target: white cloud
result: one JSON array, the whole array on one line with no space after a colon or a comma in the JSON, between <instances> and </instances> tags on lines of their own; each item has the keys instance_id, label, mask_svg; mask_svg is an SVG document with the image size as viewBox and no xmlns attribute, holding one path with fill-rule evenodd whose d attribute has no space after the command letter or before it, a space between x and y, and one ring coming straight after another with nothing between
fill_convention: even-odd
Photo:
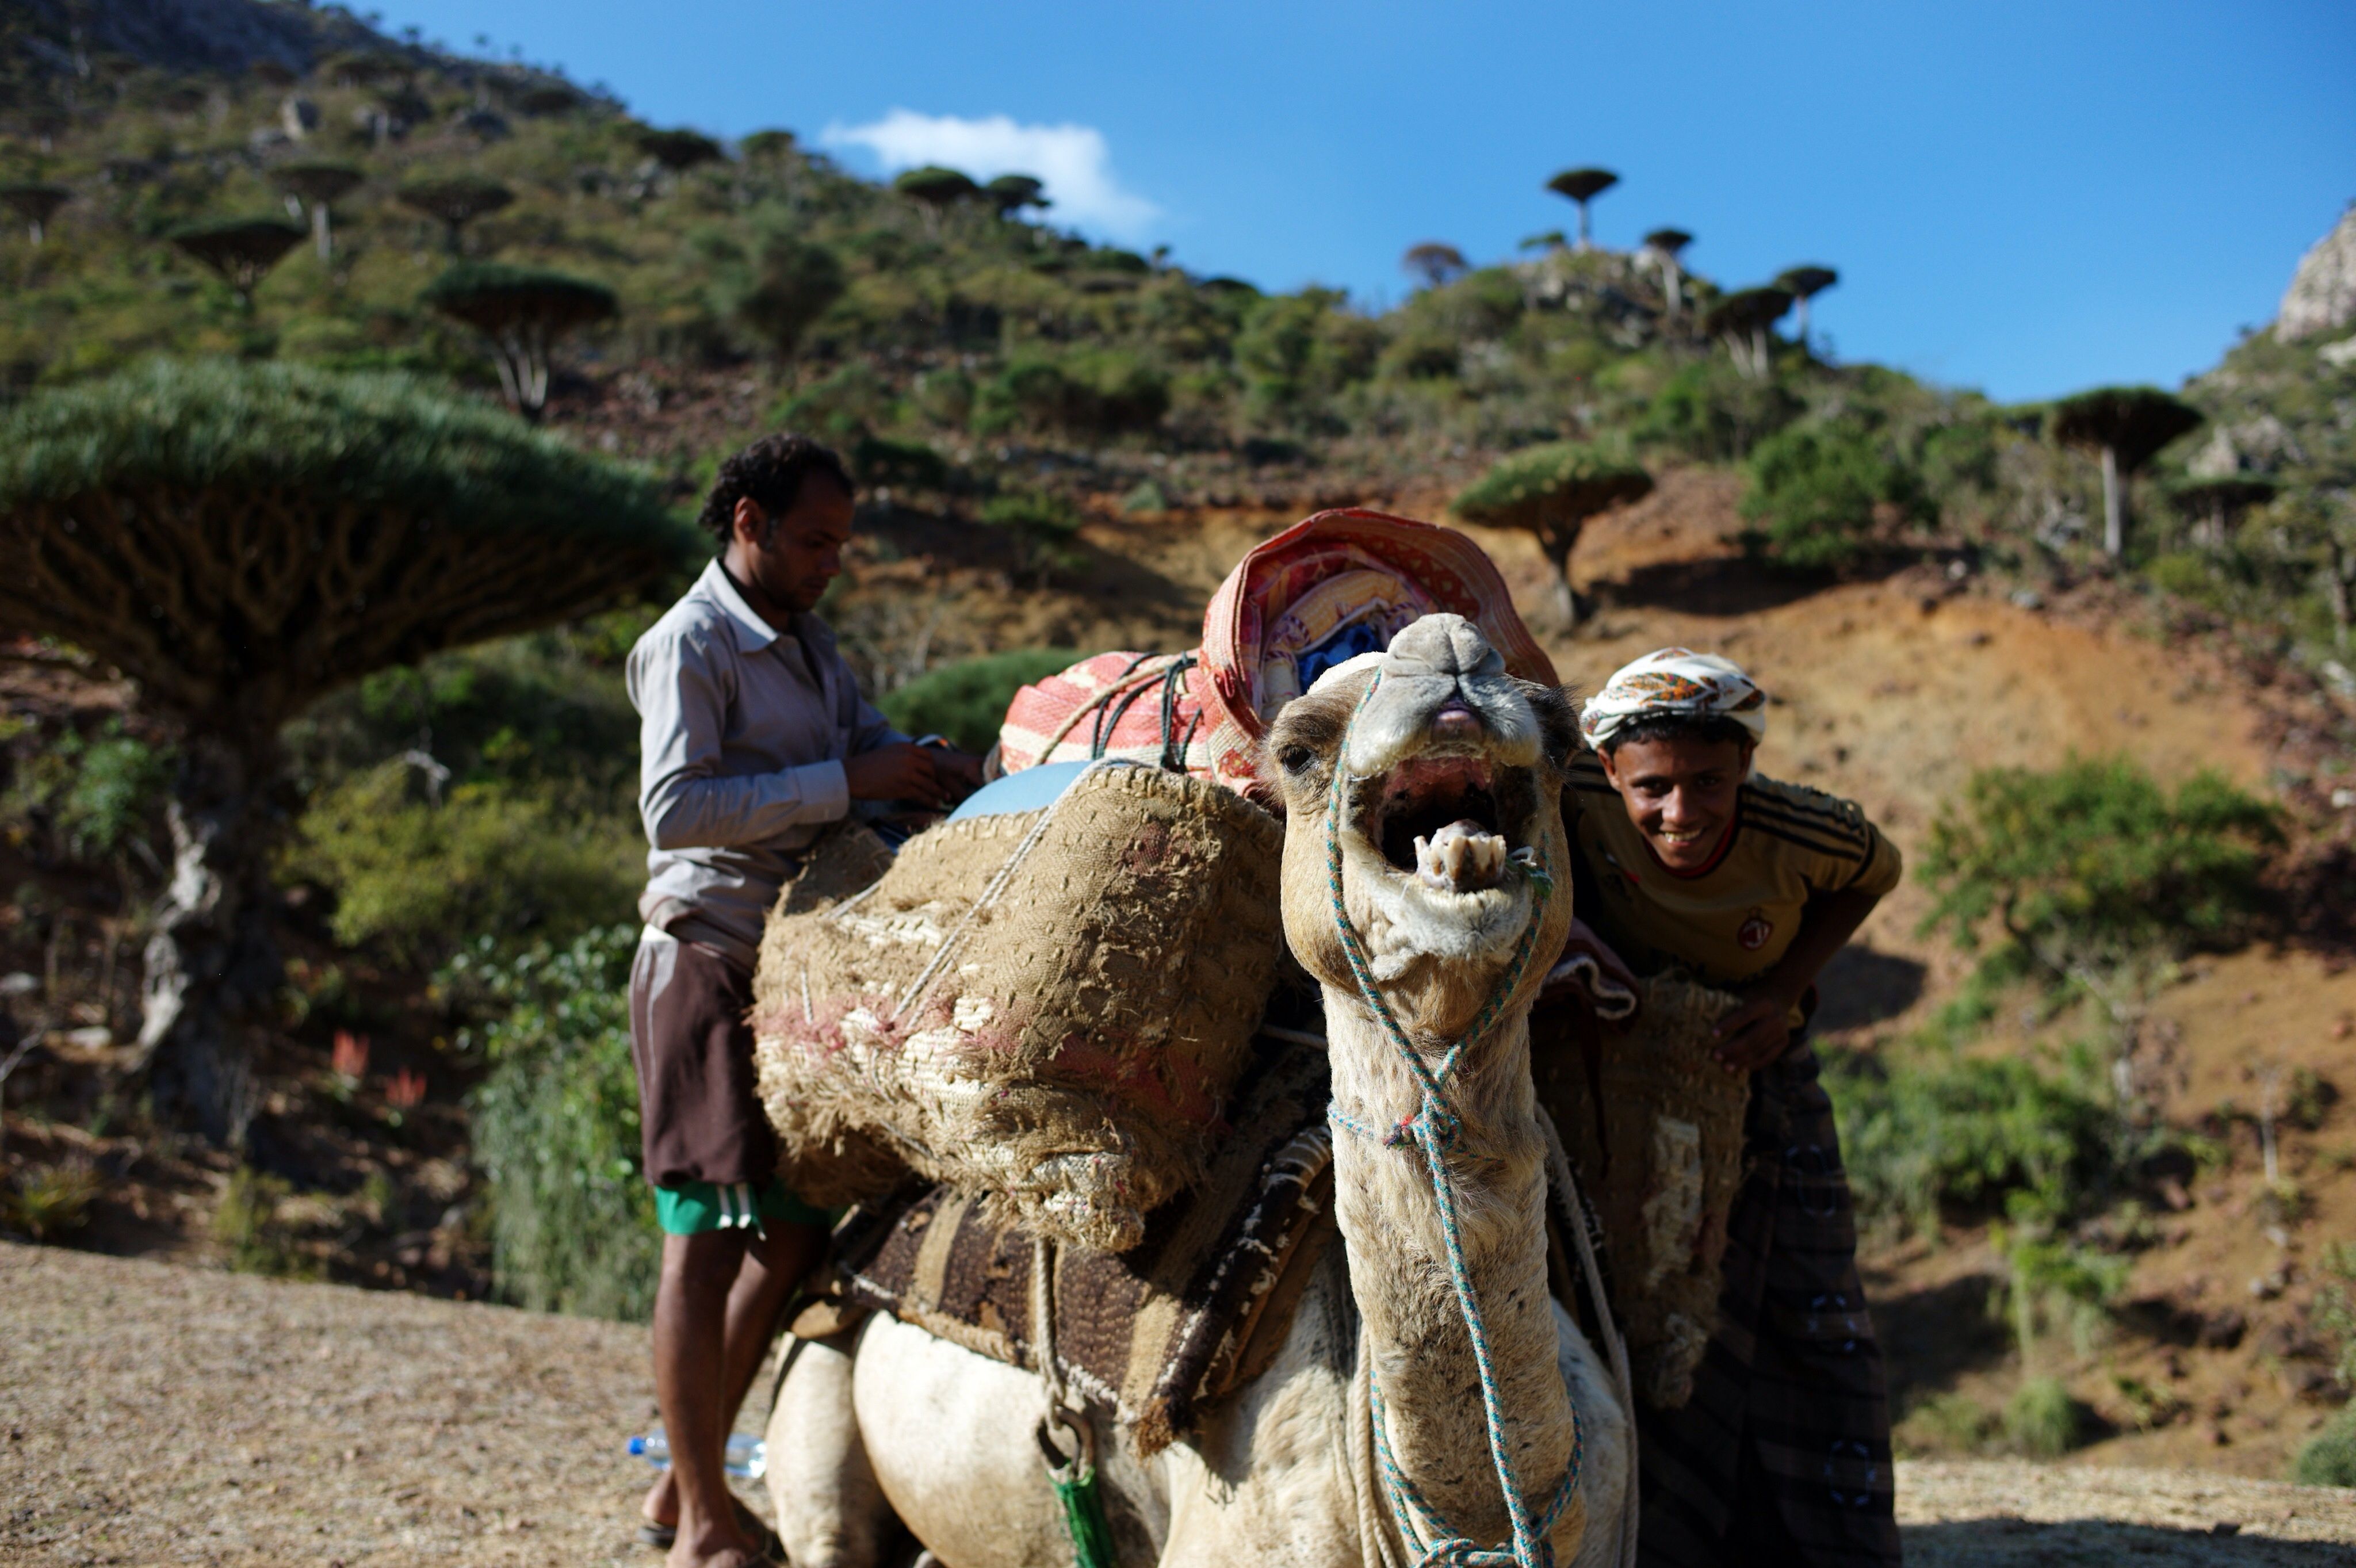
<instances>
[{"instance_id":1,"label":"white cloud","mask_svg":"<svg viewBox=\"0 0 2356 1568\"><path fill-rule=\"evenodd\" d=\"M1008 172L1033 175L1043 181L1057 220L1133 242L1141 239L1163 214L1156 204L1121 186L1111 169L1108 145L1100 131L1083 124L1020 124L1005 114L971 119L950 115L933 116L896 107L875 123L855 126L828 124L820 138L829 146L862 146L874 153L888 173L934 164L955 167L982 181Z\"/></svg>"}]
</instances>

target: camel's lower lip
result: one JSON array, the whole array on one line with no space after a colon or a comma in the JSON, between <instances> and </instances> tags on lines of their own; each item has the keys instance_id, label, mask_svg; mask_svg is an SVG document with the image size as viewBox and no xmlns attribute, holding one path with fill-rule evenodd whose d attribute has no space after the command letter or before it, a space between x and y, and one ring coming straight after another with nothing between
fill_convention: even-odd
<instances>
[{"instance_id":1,"label":"camel's lower lip","mask_svg":"<svg viewBox=\"0 0 2356 1568\"><path fill-rule=\"evenodd\" d=\"M1506 840L1509 849L1522 846L1521 823L1508 822L1500 808L1494 768L1484 757L1455 754L1411 757L1392 767L1366 793L1369 798L1360 814L1360 828L1367 842L1378 847L1390 869L1408 876L1417 871L1416 839L1431 837L1451 824L1467 821Z\"/></svg>"}]
</instances>

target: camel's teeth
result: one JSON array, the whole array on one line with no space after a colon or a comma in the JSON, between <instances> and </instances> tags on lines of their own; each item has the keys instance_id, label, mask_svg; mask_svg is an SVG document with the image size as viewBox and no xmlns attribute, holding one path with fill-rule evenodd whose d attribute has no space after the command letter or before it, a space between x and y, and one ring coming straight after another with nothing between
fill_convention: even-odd
<instances>
[{"instance_id":1,"label":"camel's teeth","mask_svg":"<svg viewBox=\"0 0 2356 1568\"><path fill-rule=\"evenodd\" d=\"M1429 886L1446 891L1463 893L1493 887L1502 879L1508 852L1504 840L1468 820L1449 824L1429 838L1419 836L1415 842L1418 878Z\"/></svg>"}]
</instances>

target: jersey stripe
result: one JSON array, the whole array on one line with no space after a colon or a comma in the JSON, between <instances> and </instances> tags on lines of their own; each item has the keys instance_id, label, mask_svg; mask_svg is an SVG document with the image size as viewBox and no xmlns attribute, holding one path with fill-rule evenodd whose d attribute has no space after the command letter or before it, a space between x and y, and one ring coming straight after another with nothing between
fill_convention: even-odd
<instances>
[{"instance_id":1,"label":"jersey stripe","mask_svg":"<svg viewBox=\"0 0 2356 1568\"><path fill-rule=\"evenodd\" d=\"M1748 798L1772 808L1786 811L1798 818L1815 819L1850 832L1863 832L1860 816L1849 803L1830 800L1823 806L1782 792L1753 787L1745 792Z\"/></svg>"},{"instance_id":2,"label":"jersey stripe","mask_svg":"<svg viewBox=\"0 0 2356 1568\"><path fill-rule=\"evenodd\" d=\"M1869 858L1868 850L1854 847L1832 845L1805 836L1781 824L1763 818L1746 817L1741 824L1746 831L1756 831L1834 859L1861 863Z\"/></svg>"},{"instance_id":3,"label":"jersey stripe","mask_svg":"<svg viewBox=\"0 0 2356 1568\"><path fill-rule=\"evenodd\" d=\"M1773 797L1752 795L1744 798L1743 809L1746 812L1783 822L1797 829L1855 843L1860 847L1869 847L1872 834L1869 829L1855 820L1809 811L1797 811L1786 809L1783 802Z\"/></svg>"}]
</instances>

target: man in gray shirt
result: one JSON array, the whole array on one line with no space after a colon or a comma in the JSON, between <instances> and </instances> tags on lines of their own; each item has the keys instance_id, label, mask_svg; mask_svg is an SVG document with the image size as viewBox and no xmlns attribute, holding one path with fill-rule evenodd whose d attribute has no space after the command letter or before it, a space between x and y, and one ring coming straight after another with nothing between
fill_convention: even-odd
<instances>
[{"instance_id":1,"label":"man in gray shirt","mask_svg":"<svg viewBox=\"0 0 2356 1568\"><path fill-rule=\"evenodd\" d=\"M787 1294L819 1253L829 1216L804 1204L777 1180L775 1140L755 1096L748 1014L754 964L765 918L804 848L861 801L943 808L979 783L979 759L907 740L866 703L814 607L840 570L854 517L851 480L833 452L800 437L769 436L725 462L701 516L723 551L689 591L634 647L627 664L628 692L642 719L641 813L651 847L630 1002L645 1167L665 1236L654 1323L656 1383L673 1464L646 1499L642 1541L667 1548L672 1568L741 1568L763 1560L757 1523L734 1505L722 1469L724 1443Z\"/></svg>"}]
</instances>

